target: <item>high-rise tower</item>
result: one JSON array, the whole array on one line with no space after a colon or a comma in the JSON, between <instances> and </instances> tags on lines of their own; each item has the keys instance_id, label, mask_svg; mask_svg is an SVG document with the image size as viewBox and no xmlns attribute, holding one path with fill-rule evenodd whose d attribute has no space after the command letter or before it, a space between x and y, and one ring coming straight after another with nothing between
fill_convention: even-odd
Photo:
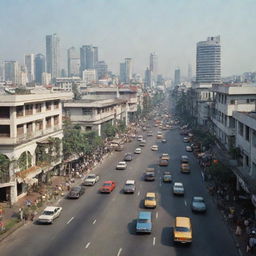
<instances>
[{"instance_id":1,"label":"high-rise tower","mask_svg":"<svg viewBox=\"0 0 256 256\"><path fill-rule=\"evenodd\" d=\"M35 80L37 84L42 84L42 75L45 71L45 57L44 55L39 53L35 57Z\"/></svg>"},{"instance_id":2,"label":"high-rise tower","mask_svg":"<svg viewBox=\"0 0 256 256\"><path fill-rule=\"evenodd\" d=\"M197 43L196 72L196 82L201 83L220 83L221 81L221 53L220 36L216 36L218 37L209 37L208 36L207 41L202 41Z\"/></svg>"},{"instance_id":3,"label":"high-rise tower","mask_svg":"<svg viewBox=\"0 0 256 256\"><path fill-rule=\"evenodd\" d=\"M25 57L25 67L26 69L28 82L30 82L34 81L35 77L34 60L34 54L26 54Z\"/></svg>"},{"instance_id":4,"label":"high-rise tower","mask_svg":"<svg viewBox=\"0 0 256 256\"><path fill-rule=\"evenodd\" d=\"M69 77L74 76L79 76L80 70L80 59L79 54L76 49L75 47L72 47L67 50L68 72L68 75Z\"/></svg>"},{"instance_id":5,"label":"high-rise tower","mask_svg":"<svg viewBox=\"0 0 256 256\"><path fill-rule=\"evenodd\" d=\"M52 35L47 35L46 38L46 59L47 73L50 73L52 78L56 78L56 77L60 76L60 40L56 33Z\"/></svg>"}]
</instances>

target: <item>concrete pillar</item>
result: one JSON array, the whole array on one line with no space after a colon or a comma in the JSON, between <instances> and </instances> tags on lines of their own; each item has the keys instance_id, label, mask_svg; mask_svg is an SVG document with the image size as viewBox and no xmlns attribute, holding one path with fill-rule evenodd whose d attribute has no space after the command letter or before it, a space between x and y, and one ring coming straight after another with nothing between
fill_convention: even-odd
<instances>
[{"instance_id":1,"label":"concrete pillar","mask_svg":"<svg viewBox=\"0 0 256 256\"><path fill-rule=\"evenodd\" d=\"M12 138L16 138L17 136L17 132L16 117L16 107L10 107L10 137ZM24 113L24 109L23 107L23 111Z\"/></svg>"},{"instance_id":2,"label":"concrete pillar","mask_svg":"<svg viewBox=\"0 0 256 256\"><path fill-rule=\"evenodd\" d=\"M98 124L98 136L101 136L101 124Z\"/></svg>"}]
</instances>

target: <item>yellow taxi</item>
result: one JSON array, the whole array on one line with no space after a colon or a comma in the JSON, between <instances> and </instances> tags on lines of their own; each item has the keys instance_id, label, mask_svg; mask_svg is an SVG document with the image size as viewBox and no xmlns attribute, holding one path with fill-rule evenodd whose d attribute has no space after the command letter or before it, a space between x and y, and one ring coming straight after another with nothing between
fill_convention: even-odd
<instances>
[{"instance_id":1,"label":"yellow taxi","mask_svg":"<svg viewBox=\"0 0 256 256\"><path fill-rule=\"evenodd\" d=\"M181 172L186 173L190 173L190 167L188 163L182 163L180 167Z\"/></svg>"},{"instance_id":2,"label":"yellow taxi","mask_svg":"<svg viewBox=\"0 0 256 256\"><path fill-rule=\"evenodd\" d=\"M146 195L144 202L144 207L147 208L156 208L156 194L152 192L148 192Z\"/></svg>"},{"instance_id":3,"label":"yellow taxi","mask_svg":"<svg viewBox=\"0 0 256 256\"><path fill-rule=\"evenodd\" d=\"M174 234L174 242L185 243L191 243L192 241L192 227L190 218L186 217L176 217L175 221Z\"/></svg>"}]
</instances>

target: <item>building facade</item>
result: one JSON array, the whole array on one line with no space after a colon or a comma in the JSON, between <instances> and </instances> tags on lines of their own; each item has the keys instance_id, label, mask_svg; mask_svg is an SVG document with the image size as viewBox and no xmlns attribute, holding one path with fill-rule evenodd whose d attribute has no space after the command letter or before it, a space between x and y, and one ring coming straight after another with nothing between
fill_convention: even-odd
<instances>
[{"instance_id":1,"label":"building facade","mask_svg":"<svg viewBox=\"0 0 256 256\"><path fill-rule=\"evenodd\" d=\"M67 50L68 72L68 76L70 77L75 76L79 76L80 72L80 58L79 54L76 49L75 47L72 47Z\"/></svg>"},{"instance_id":2,"label":"building facade","mask_svg":"<svg viewBox=\"0 0 256 256\"><path fill-rule=\"evenodd\" d=\"M63 136L62 125L62 108L61 99L66 99L71 95L63 94L45 93L41 94L17 95L0 95L0 118L1 122L0 129L0 151L2 162L0 176L0 200L15 202L21 197L26 195L28 188L34 184L47 181L49 172L59 166L62 160L62 145L61 140Z\"/></svg>"},{"instance_id":3,"label":"building facade","mask_svg":"<svg viewBox=\"0 0 256 256\"><path fill-rule=\"evenodd\" d=\"M33 82L35 79L35 58L34 54L27 54L25 55L25 59L24 61L27 74L27 79L29 83Z\"/></svg>"},{"instance_id":4,"label":"building facade","mask_svg":"<svg viewBox=\"0 0 256 256\"><path fill-rule=\"evenodd\" d=\"M42 75L45 71L45 56L42 54L37 54L35 57L35 82L38 84L42 84Z\"/></svg>"},{"instance_id":5,"label":"building facade","mask_svg":"<svg viewBox=\"0 0 256 256\"><path fill-rule=\"evenodd\" d=\"M220 83L221 81L221 52L220 37L218 36L216 37L208 37L206 41L202 41L197 43L196 64L196 82L201 83Z\"/></svg>"}]
</instances>

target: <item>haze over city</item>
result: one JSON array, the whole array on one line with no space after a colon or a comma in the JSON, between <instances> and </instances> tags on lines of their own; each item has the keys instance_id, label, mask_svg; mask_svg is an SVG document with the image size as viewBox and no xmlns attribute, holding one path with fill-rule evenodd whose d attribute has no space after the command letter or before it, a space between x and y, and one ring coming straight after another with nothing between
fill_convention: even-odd
<instances>
[{"instance_id":1,"label":"haze over city","mask_svg":"<svg viewBox=\"0 0 256 256\"><path fill-rule=\"evenodd\" d=\"M195 74L196 43L204 40L209 36L220 35L222 48L222 76L242 73L248 71L255 71L256 59L255 42L256 38L255 29L255 19L256 1L248 0L241 1L233 0L222 0L212 1L208 0L184 1L161 0L157 1L143 0L124 0L120 1L114 0L72 0L68 1L57 0L34 1L33 0L0 1L0 9L2 10L0 35L2 39L1 41L0 54L1 58L7 60L16 60L23 62L24 54L38 52L45 54L45 35L56 33L60 36L62 67L66 69L66 51L69 47L74 46L79 49L83 44L92 44L98 46L100 58L105 60L113 72L118 72L120 62L126 57L133 58L133 72L142 74L148 65L150 52L157 52L159 72L168 77L172 77L175 68L180 67L182 73L187 73L187 65L191 63L194 76Z\"/></svg>"}]
</instances>

